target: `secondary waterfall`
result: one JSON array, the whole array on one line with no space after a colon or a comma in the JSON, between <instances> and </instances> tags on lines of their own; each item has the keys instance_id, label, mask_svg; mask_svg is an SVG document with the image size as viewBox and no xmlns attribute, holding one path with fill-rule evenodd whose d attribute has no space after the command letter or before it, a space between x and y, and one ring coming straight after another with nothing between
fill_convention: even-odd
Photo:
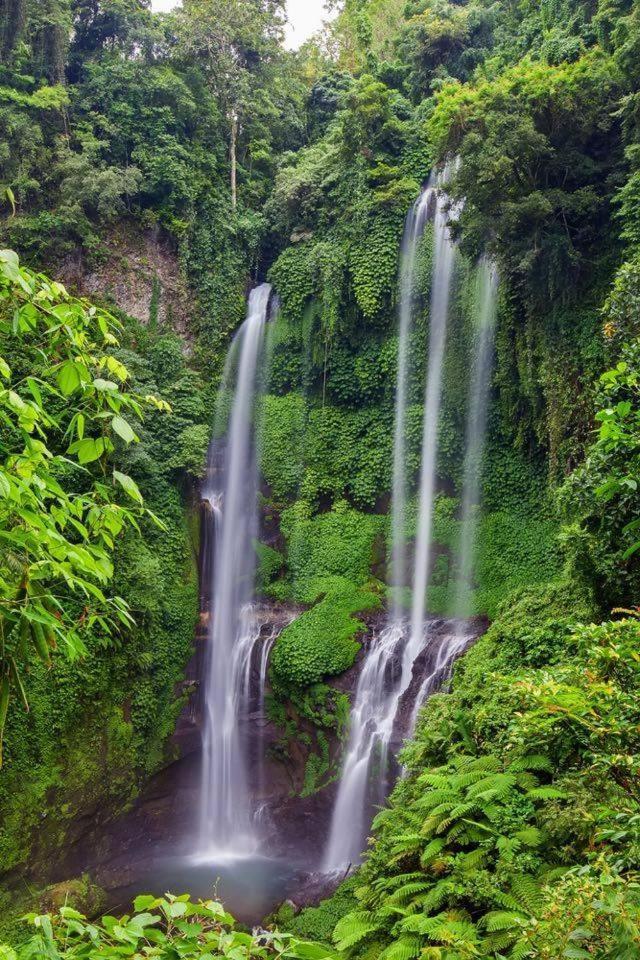
<instances>
[{"instance_id":1,"label":"secondary waterfall","mask_svg":"<svg viewBox=\"0 0 640 960\"><path fill-rule=\"evenodd\" d=\"M455 247L448 228L449 201L442 189L450 177L450 167L434 175L407 218L401 252L399 319L398 374L394 439L394 463L392 515L392 581L394 596L389 624L376 639L361 674L352 711L350 737L332 820L324 867L328 873L360 860L367 826L373 761L377 759L380 771L374 789L381 801L387 792L389 748L396 727L400 704L412 681L414 663L424 645L425 609L436 471L437 434L442 388L442 373L455 254ZM434 224L434 253L430 318L430 337L425 404L422 464L420 483L418 536L413 582L413 603L410 625L403 619L401 594L407 581L405 518L407 496L405 434L409 368L409 341L412 327L417 252L427 218L432 213Z\"/></svg>"},{"instance_id":2,"label":"secondary waterfall","mask_svg":"<svg viewBox=\"0 0 640 960\"><path fill-rule=\"evenodd\" d=\"M469 644L470 638L468 619L474 612L470 600L475 562L483 456L486 436L490 384L493 366L493 354L498 287L498 274L495 265L486 257L481 257L476 272L476 288L472 353L472 366L468 397L460 539L458 547L458 572L455 589L454 614L459 619L448 650L448 660L441 658L436 664L434 672L426 677L415 702L411 731L415 729L419 712L429 695L446 681L456 659Z\"/></svg>"},{"instance_id":3,"label":"secondary waterfall","mask_svg":"<svg viewBox=\"0 0 640 960\"><path fill-rule=\"evenodd\" d=\"M206 659L203 682L204 722L200 825L198 855L203 858L252 852L257 845L247 791L247 746L241 723L249 709L251 671L262 630L252 607L255 572L254 539L257 534L257 503L258 479L256 452L255 404L271 289L267 284L255 288L250 295L247 318L239 331L230 352L225 379L229 380L231 367L237 364L236 381L225 440L211 442L203 500L210 506L212 534L204 541L209 554L204 565L210 582ZM220 394L218 419L228 400L228 383L224 383ZM266 652L261 652L260 669L266 677Z\"/></svg>"},{"instance_id":4,"label":"secondary waterfall","mask_svg":"<svg viewBox=\"0 0 640 960\"><path fill-rule=\"evenodd\" d=\"M476 321L473 367L469 391L461 521L461 535L459 547L459 567L455 603L455 614L459 617L470 616L469 598L474 566L482 467L487 425L489 390L493 366L493 354L498 287L498 274L495 266L488 258L482 257L477 268Z\"/></svg>"}]
</instances>

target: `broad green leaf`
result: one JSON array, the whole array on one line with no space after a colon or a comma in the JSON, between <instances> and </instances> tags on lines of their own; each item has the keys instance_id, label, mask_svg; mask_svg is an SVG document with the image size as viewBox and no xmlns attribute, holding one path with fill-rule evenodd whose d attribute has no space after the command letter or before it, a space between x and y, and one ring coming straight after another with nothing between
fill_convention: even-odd
<instances>
[{"instance_id":1,"label":"broad green leaf","mask_svg":"<svg viewBox=\"0 0 640 960\"><path fill-rule=\"evenodd\" d=\"M113 475L115 480L135 502L142 504L143 498L137 485L132 478L118 471L114 470Z\"/></svg>"},{"instance_id":2,"label":"broad green leaf","mask_svg":"<svg viewBox=\"0 0 640 960\"><path fill-rule=\"evenodd\" d=\"M128 444L130 444L138 439L135 433L127 421L123 418L119 416L115 416L111 422L112 427L116 434Z\"/></svg>"},{"instance_id":3,"label":"broad green leaf","mask_svg":"<svg viewBox=\"0 0 640 960\"><path fill-rule=\"evenodd\" d=\"M58 385L61 391L65 396L69 396L79 388L81 384L81 379L80 372L76 364L72 361L66 361L59 370L57 376Z\"/></svg>"}]
</instances>

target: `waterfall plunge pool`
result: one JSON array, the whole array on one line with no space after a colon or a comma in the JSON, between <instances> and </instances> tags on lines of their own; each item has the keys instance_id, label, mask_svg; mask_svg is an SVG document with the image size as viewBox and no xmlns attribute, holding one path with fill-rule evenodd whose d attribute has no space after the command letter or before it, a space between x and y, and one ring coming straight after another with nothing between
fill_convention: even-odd
<instances>
[{"instance_id":1,"label":"waterfall plunge pool","mask_svg":"<svg viewBox=\"0 0 640 960\"><path fill-rule=\"evenodd\" d=\"M143 894L149 894L160 897L172 890L190 894L192 899L219 899L228 911L241 923L250 926L257 925L283 901L298 889L301 877L301 871L290 863L256 855L237 856L223 855L209 860L193 857L166 856L143 862L133 869L134 877L129 876L127 885L109 891L108 910L119 915L129 910L136 896Z\"/></svg>"}]
</instances>

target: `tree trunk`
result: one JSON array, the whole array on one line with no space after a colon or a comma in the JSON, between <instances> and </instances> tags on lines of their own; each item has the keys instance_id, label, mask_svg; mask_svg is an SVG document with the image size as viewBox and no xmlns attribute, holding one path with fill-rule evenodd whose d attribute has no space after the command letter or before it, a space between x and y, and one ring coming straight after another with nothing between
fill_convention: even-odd
<instances>
[{"instance_id":1,"label":"tree trunk","mask_svg":"<svg viewBox=\"0 0 640 960\"><path fill-rule=\"evenodd\" d=\"M234 211L237 206L237 147L238 125L238 117L235 111L232 113L231 126L230 155L231 169L231 185L232 207Z\"/></svg>"}]
</instances>

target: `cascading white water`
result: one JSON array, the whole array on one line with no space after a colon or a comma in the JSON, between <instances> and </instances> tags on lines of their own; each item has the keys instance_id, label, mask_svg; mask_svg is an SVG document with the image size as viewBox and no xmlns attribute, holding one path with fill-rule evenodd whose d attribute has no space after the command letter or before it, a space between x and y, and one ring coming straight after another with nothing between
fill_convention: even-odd
<instances>
[{"instance_id":1,"label":"cascading white water","mask_svg":"<svg viewBox=\"0 0 640 960\"><path fill-rule=\"evenodd\" d=\"M403 655L401 684L405 690L411 679L413 664L425 642L425 626L426 598L431 559L431 548L438 448L438 431L442 393L442 377L453 275L457 248L451 236L448 223L451 203L443 188L451 179L452 167L448 165L437 178L434 187L436 195L436 206L434 220L434 251L429 330L429 357L425 395L421 468L418 503L418 516L409 636Z\"/></svg>"},{"instance_id":2,"label":"cascading white water","mask_svg":"<svg viewBox=\"0 0 640 960\"><path fill-rule=\"evenodd\" d=\"M242 734L241 721L246 714L250 692L250 671L261 630L256 627L252 606L255 570L253 540L257 532L257 472L254 415L259 369L271 289L267 284L255 288L250 295L247 317L237 336L232 352L237 359L236 385L224 445L214 441L210 447L207 480L202 498L209 503L214 515L215 531L210 548L214 555L206 566L210 577L210 607L203 687L204 719L200 829L197 855L203 859L251 853L256 844L247 791L247 744ZM219 405L225 405L227 384L223 384Z\"/></svg>"},{"instance_id":3,"label":"cascading white water","mask_svg":"<svg viewBox=\"0 0 640 960\"><path fill-rule=\"evenodd\" d=\"M493 353L498 287L498 274L495 265L486 257L482 257L477 267L476 322L473 367L469 392L466 437L466 449L462 498L461 533L459 548L459 567L455 603L455 616L460 617L470 616L469 594L474 568L480 487L482 476L482 464L487 426L489 391L493 366Z\"/></svg>"},{"instance_id":4,"label":"cascading white water","mask_svg":"<svg viewBox=\"0 0 640 960\"><path fill-rule=\"evenodd\" d=\"M394 430L392 502L391 507L391 548L392 622L399 622L402 618L402 603L404 590L408 585L406 551L407 544L406 529L407 484L406 473L406 438L409 368L409 348L413 322L416 275L416 263L418 248L423 235L434 193L431 184L422 193L407 216L401 245L398 320L398 356Z\"/></svg>"},{"instance_id":5,"label":"cascading white water","mask_svg":"<svg viewBox=\"0 0 640 960\"><path fill-rule=\"evenodd\" d=\"M424 645L425 604L434 495L438 424L442 386L442 372L455 252L448 225L449 202L442 189L451 177L451 167L446 167L440 174L434 175L407 218L401 252L398 369L394 439L394 460L392 516L392 581L394 596L389 622L374 643L365 663L357 688L351 719L350 737L332 819L329 839L324 860L324 871L334 872L360 860L370 804L366 801L371 791L370 775L375 757L381 771L374 789L381 800L386 792L390 743L393 736L400 704L412 681L414 663ZM409 365L409 340L412 328L417 249L431 210L434 218L434 254L430 316L430 338L425 405L418 541L413 581L413 607L409 628L402 614L402 593L407 581L405 518L407 496L405 436ZM416 591L420 591L420 602L416 602Z\"/></svg>"},{"instance_id":6,"label":"cascading white water","mask_svg":"<svg viewBox=\"0 0 640 960\"><path fill-rule=\"evenodd\" d=\"M482 463L486 435L490 381L493 367L493 352L498 286L498 274L495 265L487 257L481 257L476 273L475 321L472 370L469 388L461 519L461 534L458 548L459 566L454 603L454 612L457 619L456 628L446 649L441 647L442 656L436 664L434 672L425 679L415 702L410 730L414 731L420 709L434 689L447 680L456 659L467 647L471 636L468 622L464 619L472 614L470 596L475 558Z\"/></svg>"},{"instance_id":7,"label":"cascading white water","mask_svg":"<svg viewBox=\"0 0 640 960\"><path fill-rule=\"evenodd\" d=\"M374 642L363 668L357 688L351 716L350 736L340 783L332 816L330 835L324 858L323 869L327 874L359 861L362 852L369 806L367 801L370 784L370 774L373 758L378 750L381 775L378 786L380 794L384 792L389 744L393 730L395 713L387 687L388 681L387 670L403 637L402 621L398 621L389 625Z\"/></svg>"}]
</instances>

